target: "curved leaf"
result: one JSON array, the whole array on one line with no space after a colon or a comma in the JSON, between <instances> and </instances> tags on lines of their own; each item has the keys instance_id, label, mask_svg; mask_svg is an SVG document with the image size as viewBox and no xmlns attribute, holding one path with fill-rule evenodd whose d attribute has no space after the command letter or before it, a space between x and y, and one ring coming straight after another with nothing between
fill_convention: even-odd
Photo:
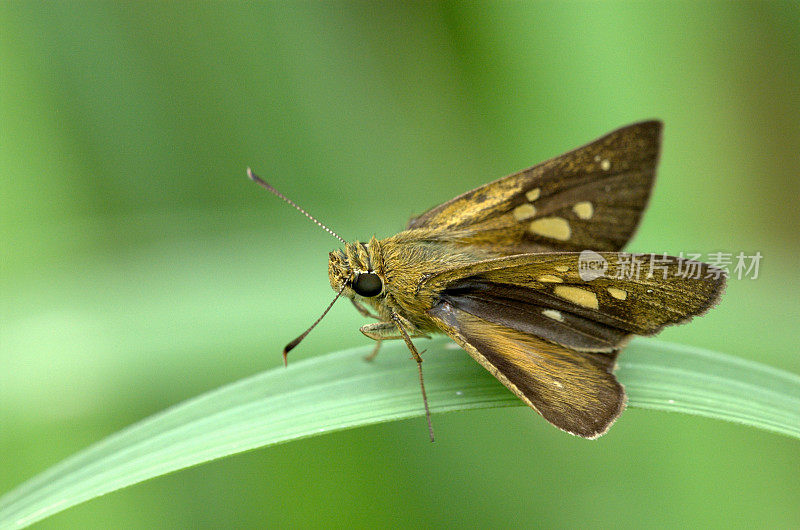
<instances>
[{"instance_id":1,"label":"curved leaf","mask_svg":"<svg viewBox=\"0 0 800 530\"><path fill-rule=\"evenodd\" d=\"M246 378L177 405L125 429L63 461L0 498L0 527L23 527L79 503L150 478L246 450L358 426L423 415L417 375L403 343L386 344L375 363L361 362L371 345L321 356ZM628 391L630 406L696 414L745 424L800 438L800 377L765 366L705 350L648 340L634 341L622 355L617 375ZM480 408L521 405L502 385L450 341L440 338L428 343L424 366L429 401L433 413Z\"/></svg>"}]
</instances>

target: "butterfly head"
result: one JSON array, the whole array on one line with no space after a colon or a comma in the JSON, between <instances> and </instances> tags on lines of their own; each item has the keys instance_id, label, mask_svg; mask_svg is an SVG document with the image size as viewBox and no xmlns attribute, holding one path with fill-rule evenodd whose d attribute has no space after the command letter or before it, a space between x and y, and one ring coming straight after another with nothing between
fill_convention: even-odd
<instances>
[{"instance_id":1,"label":"butterfly head","mask_svg":"<svg viewBox=\"0 0 800 530\"><path fill-rule=\"evenodd\" d=\"M356 295L366 298L371 298L381 295L384 291L385 284L382 272L382 261L380 257L380 245L373 237L369 243L356 242L352 243L346 243L344 248L330 253L328 270L330 283L333 290L338 292L343 289L343 295L353 299Z\"/></svg>"}]
</instances>

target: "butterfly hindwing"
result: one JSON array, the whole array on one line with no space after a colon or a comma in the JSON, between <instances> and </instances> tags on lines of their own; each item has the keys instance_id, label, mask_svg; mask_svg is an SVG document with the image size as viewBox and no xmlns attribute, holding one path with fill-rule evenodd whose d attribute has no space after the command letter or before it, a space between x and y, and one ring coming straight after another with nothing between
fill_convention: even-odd
<instances>
[{"instance_id":1,"label":"butterfly hindwing","mask_svg":"<svg viewBox=\"0 0 800 530\"><path fill-rule=\"evenodd\" d=\"M467 245L491 246L493 250L507 255L551 250L619 250L632 237L647 203L653 183L660 148L661 122L651 121L631 125L613 132L585 146L530 168L482 186L453 199L409 221L408 230L425 229L438 232L448 240Z\"/></svg>"},{"instance_id":2,"label":"butterfly hindwing","mask_svg":"<svg viewBox=\"0 0 800 530\"><path fill-rule=\"evenodd\" d=\"M724 288L726 277L723 271L703 263L666 255L607 253L555 253L529 254L492 259L454 268L427 278L422 286L437 294L428 314L436 324L519 397L557 427L580 436L591 438L602 435L623 409L625 397L624 391L612 374L615 356L633 334L652 335L668 325L681 323L704 312L715 304Z\"/></svg>"},{"instance_id":3,"label":"butterfly hindwing","mask_svg":"<svg viewBox=\"0 0 800 530\"><path fill-rule=\"evenodd\" d=\"M578 352L495 323L489 322L452 306L447 302L441 302L428 312L443 330L510 390L552 424L570 433L587 438L596 438L606 431L623 410L625 402L624 390L611 373L617 351L606 354Z\"/></svg>"}]
</instances>

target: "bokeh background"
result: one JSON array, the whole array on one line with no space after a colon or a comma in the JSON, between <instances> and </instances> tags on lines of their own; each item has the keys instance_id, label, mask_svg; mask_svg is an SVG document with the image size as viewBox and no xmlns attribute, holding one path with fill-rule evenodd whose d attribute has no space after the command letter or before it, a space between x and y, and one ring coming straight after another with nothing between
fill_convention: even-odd
<instances>
[{"instance_id":1,"label":"bokeh background","mask_svg":"<svg viewBox=\"0 0 800 530\"><path fill-rule=\"evenodd\" d=\"M280 363L280 348L315 319L332 297L326 274L327 254L338 242L245 178L248 164L347 239L389 236L404 226L407 218L472 187L564 152L629 122L658 117L666 123L660 176L648 212L630 249L637 251L763 253L758 280L732 280L720 306L702 319L662 333L661 339L710 348L800 373L797 339L799 318L800 10L798 2L588 2L399 4L387 3L3 2L0 6L0 289L0 493L97 440L182 400ZM796 440L708 419L629 409L605 438L591 443L562 434L522 407L435 416L438 443L430 445L421 421L406 421L342 432L243 454L146 482L69 510L40 524L41 528L427 525L800 527L800 447ZM364 319L342 302L293 354L296 359L368 343L356 329Z\"/></svg>"}]
</instances>

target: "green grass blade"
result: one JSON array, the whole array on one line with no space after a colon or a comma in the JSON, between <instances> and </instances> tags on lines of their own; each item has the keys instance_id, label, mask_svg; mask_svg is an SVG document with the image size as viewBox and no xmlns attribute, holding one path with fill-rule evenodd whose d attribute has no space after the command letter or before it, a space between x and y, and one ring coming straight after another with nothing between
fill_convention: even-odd
<instances>
[{"instance_id":1,"label":"green grass blade","mask_svg":"<svg viewBox=\"0 0 800 530\"><path fill-rule=\"evenodd\" d=\"M247 450L352 427L423 415L416 371L402 342L387 343L374 364L361 361L371 346L324 355L249 377L175 406L119 432L56 465L0 498L0 528L22 527L97 496L180 469ZM696 414L741 423L800 438L800 376L705 350L647 340L634 341L621 356L617 375L628 391L630 406ZM424 367L431 410L437 412L517 405L522 403L450 341L439 338L427 344Z\"/></svg>"}]
</instances>

